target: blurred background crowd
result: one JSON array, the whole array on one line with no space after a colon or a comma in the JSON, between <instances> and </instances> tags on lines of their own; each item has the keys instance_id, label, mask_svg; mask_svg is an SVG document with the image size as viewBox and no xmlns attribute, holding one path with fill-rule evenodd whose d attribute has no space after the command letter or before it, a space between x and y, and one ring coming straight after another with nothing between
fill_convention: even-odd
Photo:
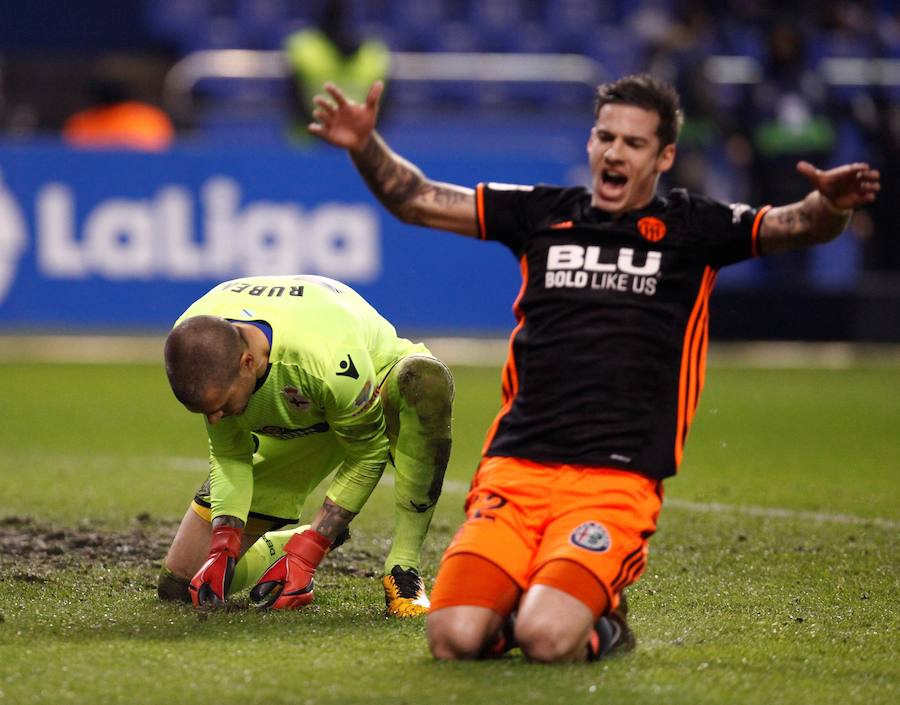
<instances>
[{"instance_id":1,"label":"blurred background crowd","mask_svg":"<svg viewBox=\"0 0 900 705\"><path fill-rule=\"evenodd\" d=\"M847 290L865 280L896 288L900 271L899 204L900 187L900 4L895 0L719 0L96 0L84 3L0 0L0 127L7 141L33 140L61 134L73 144L91 145L95 130L115 130L117 124L141 124L143 132L128 139L139 149L164 149L178 141L282 142L294 149L316 149L303 133L311 94L329 77L357 94L376 77L388 80L382 128L418 131L434 141L448 139L438 126L456 125L453 149L510 147L513 133L521 151L553 149L554 138L585 140L589 124L593 85L634 71L650 71L671 81L680 91L686 116L677 165L667 182L727 200L779 204L802 198L809 186L793 170L799 158L824 166L866 159L882 170L883 194L875 205L854 217L849 235L823 250L760 263L746 275L824 290ZM486 137L458 134L458 126L477 122ZM97 115L96 109L125 105L125 113Z\"/></svg>"}]
</instances>

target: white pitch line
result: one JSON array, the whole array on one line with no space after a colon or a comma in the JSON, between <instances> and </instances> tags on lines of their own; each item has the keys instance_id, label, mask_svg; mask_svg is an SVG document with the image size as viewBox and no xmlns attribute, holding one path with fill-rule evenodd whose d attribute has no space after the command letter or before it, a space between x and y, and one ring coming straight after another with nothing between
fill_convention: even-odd
<instances>
[{"instance_id":1,"label":"white pitch line","mask_svg":"<svg viewBox=\"0 0 900 705\"><path fill-rule=\"evenodd\" d=\"M700 503L674 498L664 500L663 506L684 511L707 513L741 514L771 518L790 519L799 519L824 523L832 523L856 525L872 525L888 529L900 529L900 521L876 517L863 517L851 514L818 512L749 505L731 505L719 503ZM466 494L470 484L452 480L444 480L443 491L455 494ZM386 473L381 482L387 486L393 486L393 475Z\"/></svg>"},{"instance_id":2,"label":"white pitch line","mask_svg":"<svg viewBox=\"0 0 900 705\"><path fill-rule=\"evenodd\" d=\"M675 498L666 498L663 507L681 511L704 513L738 514L778 519L797 519L822 523L853 525L869 525L890 530L900 529L900 521L879 517L866 517L843 513L818 512L752 505L735 505L712 502L697 502ZM97 456L87 459L48 455L40 456L41 460L66 469L71 469L88 464L101 468L114 467L131 469L135 468L162 469L199 474L208 469L208 461L205 457L161 456L134 457L123 460L114 456ZM443 493L464 496L468 491L470 483L448 479L443 482ZM379 483L391 488L395 482L393 473L389 468ZM36 456L29 456L29 462L33 463Z\"/></svg>"},{"instance_id":3,"label":"white pitch line","mask_svg":"<svg viewBox=\"0 0 900 705\"><path fill-rule=\"evenodd\" d=\"M122 470L144 470L151 472L161 469L197 473L209 470L208 459L202 456L192 457L160 456L136 456L125 458L113 455L94 455L87 457L37 453L28 453L20 457L31 466L42 464L46 466L67 471L77 470L86 467L99 470L117 469Z\"/></svg>"},{"instance_id":4,"label":"white pitch line","mask_svg":"<svg viewBox=\"0 0 900 705\"><path fill-rule=\"evenodd\" d=\"M29 335L0 331L0 362L105 363L109 362L162 364L162 352L165 333L141 335ZM759 368L844 369L863 364L884 365L890 367L900 366L900 345L873 345L846 343L792 343L764 342L730 343L715 340L710 348L709 359L711 365L720 367L735 366ZM424 341L433 353L450 365L480 365L501 366L508 355L508 337L419 336L404 330L404 336Z\"/></svg>"},{"instance_id":5,"label":"white pitch line","mask_svg":"<svg viewBox=\"0 0 900 705\"><path fill-rule=\"evenodd\" d=\"M900 521L876 517L864 517L842 513L816 512L773 507L768 507L749 505L732 505L717 503L702 503L674 498L664 500L663 506L681 510L708 513L723 513L740 514L770 518L798 519L826 523L833 523L855 525L872 525L888 529L900 529Z\"/></svg>"}]
</instances>

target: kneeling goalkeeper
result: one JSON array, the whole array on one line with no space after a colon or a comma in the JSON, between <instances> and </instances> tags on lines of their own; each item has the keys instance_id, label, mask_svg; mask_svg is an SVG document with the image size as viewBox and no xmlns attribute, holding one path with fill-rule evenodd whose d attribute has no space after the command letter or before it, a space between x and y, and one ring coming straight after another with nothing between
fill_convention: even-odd
<instances>
[{"instance_id":1,"label":"kneeling goalkeeper","mask_svg":"<svg viewBox=\"0 0 900 705\"><path fill-rule=\"evenodd\" d=\"M350 521L362 508L391 460L395 469L395 530L383 577L387 612L398 617L425 615L429 602L419 571L420 552L440 493L450 451L453 384L449 370L423 346L398 337L393 326L346 284L321 277L302 275L281 277L249 277L219 284L186 310L166 339L165 369L174 394L190 412L204 414L210 445L210 474L186 512L165 560L157 591L162 599L191 600L195 606L222 605L230 594L252 585L250 600L259 607L296 608L313 601L315 569L328 551L346 538ZM301 508L311 491L336 470L323 504L309 525L281 530L298 522Z\"/></svg>"}]
</instances>

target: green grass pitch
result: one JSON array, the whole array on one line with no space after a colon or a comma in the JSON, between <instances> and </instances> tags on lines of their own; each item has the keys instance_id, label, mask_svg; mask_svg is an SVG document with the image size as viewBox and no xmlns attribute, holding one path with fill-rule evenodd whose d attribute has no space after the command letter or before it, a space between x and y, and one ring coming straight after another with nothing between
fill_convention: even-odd
<instances>
[{"instance_id":1,"label":"green grass pitch","mask_svg":"<svg viewBox=\"0 0 900 705\"><path fill-rule=\"evenodd\" d=\"M194 490L206 473L203 425L171 399L160 365L81 365L0 363L0 703L124 703L308 704L390 703L394 705L531 703L838 704L900 703L900 541L900 366L872 365L839 370L765 370L713 365L691 434L681 474L666 484L666 500L646 573L628 594L639 648L594 665L538 666L526 663L517 652L495 662L436 664L428 654L421 621L386 621L378 576L390 533L390 487L384 481L354 524L354 538L320 570L316 604L300 612L261 614L242 608L206 615L155 600L155 569ZM424 571L430 584L442 551L461 519L463 495L500 396L497 368L456 367L455 451L428 543Z\"/></svg>"}]
</instances>

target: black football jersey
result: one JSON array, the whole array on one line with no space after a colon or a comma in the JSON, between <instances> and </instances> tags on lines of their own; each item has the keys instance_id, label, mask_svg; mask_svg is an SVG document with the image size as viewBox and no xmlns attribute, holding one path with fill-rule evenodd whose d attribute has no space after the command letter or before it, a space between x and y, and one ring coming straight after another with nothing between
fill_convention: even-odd
<instances>
[{"instance_id":1,"label":"black football jersey","mask_svg":"<svg viewBox=\"0 0 900 705\"><path fill-rule=\"evenodd\" d=\"M675 474L703 384L708 336L709 298L719 267L755 256L759 227L767 208L755 209L743 204L726 204L678 189L618 218L591 206L591 193L583 188L478 184L476 196L480 237L504 243L520 261L523 283L513 307L518 323L512 334L502 380L502 406L485 442L484 455L521 457L536 460L632 470L658 479Z\"/></svg>"}]
</instances>

